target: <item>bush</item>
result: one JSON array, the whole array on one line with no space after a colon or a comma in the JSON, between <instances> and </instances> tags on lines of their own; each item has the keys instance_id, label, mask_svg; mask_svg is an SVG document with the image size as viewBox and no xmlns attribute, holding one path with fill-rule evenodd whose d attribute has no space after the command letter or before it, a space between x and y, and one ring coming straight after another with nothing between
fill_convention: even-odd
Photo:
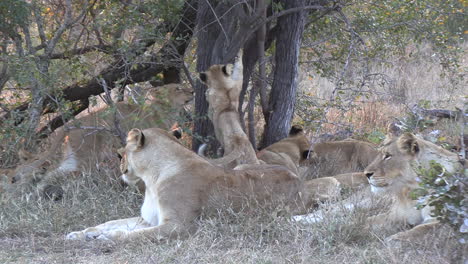
<instances>
[{"instance_id":1,"label":"bush","mask_svg":"<svg viewBox=\"0 0 468 264\"><path fill-rule=\"evenodd\" d=\"M443 165L431 160L429 169L419 168L417 170L420 182L420 187L413 192L413 198L418 198L418 209L428 205L433 207L432 214L440 221L448 224L454 228L460 236L460 243L466 243L468 236L468 198L466 195L468 183L468 171L464 170L452 174L447 172Z\"/></svg>"}]
</instances>

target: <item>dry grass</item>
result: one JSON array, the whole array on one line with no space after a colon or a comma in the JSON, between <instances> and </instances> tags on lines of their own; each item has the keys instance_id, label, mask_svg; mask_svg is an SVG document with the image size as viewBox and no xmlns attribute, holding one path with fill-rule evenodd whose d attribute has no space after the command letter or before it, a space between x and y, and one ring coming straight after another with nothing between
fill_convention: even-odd
<instances>
[{"instance_id":1,"label":"dry grass","mask_svg":"<svg viewBox=\"0 0 468 264\"><path fill-rule=\"evenodd\" d=\"M65 193L63 200L54 202L17 190L0 194L0 263L399 263L465 263L467 249L456 242L452 233L444 229L418 244L400 246L384 244L384 238L396 230L369 231L364 227L363 219L374 212L363 210L352 213L345 210L330 210L338 205L324 204L321 208L330 209L325 222L308 225L302 225L290 221L288 216L280 216L265 209L258 209L254 214L247 212L234 212L222 206L216 215L205 215L197 221L198 230L192 235L183 239L157 243L144 240L134 243L91 242L64 241L65 234L114 219L137 216L143 197L130 187L124 188L107 172L87 172L63 185ZM386 124L395 117L401 117L407 106L422 100L431 100L434 107L452 107L459 104L462 95L467 95L468 91L453 90L446 79L440 75L440 67L428 59L415 58L409 61L397 59L384 68L374 68L373 72L383 72L390 77L389 85L383 86L373 83L371 88L383 93L388 97L374 97L370 100L352 99L354 107L346 109L330 108L326 114L327 123L322 126L321 133L340 131L345 124L362 134L385 130ZM302 77L301 88L320 102L328 100L335 84L314 74L312 79ZM455 138L457 131L452 123L448 122L440 125L443 135ZM257 123L257 131L261 131L263 123ZM188 143L190 138L183 140Z\"/></svg>"},{"instance_id":2,"label":"dry grass","mask_svg":"<svg viewBox=\"0 0 468 264\"><path fill-rule=\"evenodd\" d=\"M333 125L333 123L338 123L345 120L349 125L353 127L355 131L365 132L369 132L378 128L386 128L389 122L394 121L395 116L400 116L403 111L403 106L389 103L384 101L375 101L363 102L353 102L354 108L344 112L339 109L335 108L330 109L326 114L326 118L330 123L323 126L324 131L331 132L331 133L336 132L338 127Z\"/></svg>"},{"instance_id":3,"label":"dry grass","mask_svg":"<svg viewBox=\"0 0 468 264\"><path fill-rule=\"evenodd\" d=\"M375 74L362 85L363 74L361 71L365 68L359 60L354 63L345 76L343 94L339 94L341 102L339 107L329 107L325 105L329 103L336 85L335 81L319 75L314 67L301 66L298 103L296 110L301 110L301 103L307 111L295 111L300 117L295 120L299 122L303 122L307 128L315 130L320 127L318 134L325 133L333 133L347 129L351 129L357 137L374 133L385 131L388 122L405 115L413 105L423 102L430 108L455 110L455 107L462 108L465 103L468 92L468 86L449 72L445 72L440 63L439 59L429 45L408 45L406 54L400 57L394 56L381 61L369 63L369 73ZM468 69L468 58L466 54L460 59L459 76ZM433 129L441 129L450 133L443 136L453 137L450 132L454 125L446 126L442 125ZM334 72L339 73L343 70L341 65L337 65ZM466 49L466 43L461 45ZM457 141L450 137L450 141Z\"/></svg>"},{"instance_id":4,"label":"dry grass","mask_svg":"<svg viewBox=\"0 0 468 264\"><path fill-rule=\"evenodd\" d=\"M338 210L329 214L325 222L311 225L302 225L290 221L288 216L280 216L265 209L256 210L254 215L251 211L235 212L226 207L221 207L216 215L205 215L197 221L198 230L191 236L178 240L157 243L144 240L135 244L92 241L88 242L65 241L64 234L113 219L138 215L142 197L130 187L124 188L103 175L86 173L78 180L72 181L65 185L65 197L57 202L41 199L32 199L26 194L18 194L14 196L2 197L0 216L0 263L152 263L452 263L460 259L461 250L459 245L447 238L451 234L439 234L437 239L430 239L420 245L411 245L408 250L389 246L382 242L388 231L376 232L365 231L362 221L368 212L360 211L353 213ZM336 208L336 205L324 204L322 208Z\"/></svg>"}]
</instances>

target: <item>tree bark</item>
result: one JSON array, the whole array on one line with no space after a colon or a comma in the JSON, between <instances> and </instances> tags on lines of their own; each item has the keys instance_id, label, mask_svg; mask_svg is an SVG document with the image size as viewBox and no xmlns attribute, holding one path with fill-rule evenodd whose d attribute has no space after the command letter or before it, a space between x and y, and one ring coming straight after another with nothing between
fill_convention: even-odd
<instances>
[{"instance_id":1,"label":"tree bark","mask_svg":"<svg viewBox=\"0 0 468 264\"><path fill-rule=\"evenodd\" d=\"M254 66L258 60L258 52L256 43L256 38L252 37L246 44L243 49L243 80L242 89L239 98L239 103L238 110L240 118L242 128L245 130L244 114L243 109L244 100L247 93L248 86L250 82L251 77L254 70Z\"/></svg>"},{"instance_id":2,"label":"tree bark","mask_svg":"<svg viewBox=\"0 0 468 264\"><path fill-rule=\"evenodd\" d=\"M277 33L276 46L274 78L272 88L270 95L266 126L262 143L262 147L267 146L287 137L294 111L297 85L298 67L299 53L304 27L306 20L306 11L299 11L278 18L278 22L279 32ZM305 0L282 0L281 2L286 9L300 7L305 5Z\"/></svg>"},{"instance_id":3,"label":"tree bark","mask_svg":"<svg viewBox=\"0 0 468 264\"><path fill-rule=\"evenodd\" d=\"M264 62L265 52L266 30L266 24L263 24L256 33L256 41L257 39L256 47L258 54L258 70L259 76L257 80L255 80L250 93L248 108L248 115L249 139L255 150L256 148L256 141L255 116L254 112L255 108L255 100L259 91L263 90L265 86L266 71ZM256 0L257 8L256 12L261 19L266 20L266 5L264 0Z\"/></svg>"}]
</instances>

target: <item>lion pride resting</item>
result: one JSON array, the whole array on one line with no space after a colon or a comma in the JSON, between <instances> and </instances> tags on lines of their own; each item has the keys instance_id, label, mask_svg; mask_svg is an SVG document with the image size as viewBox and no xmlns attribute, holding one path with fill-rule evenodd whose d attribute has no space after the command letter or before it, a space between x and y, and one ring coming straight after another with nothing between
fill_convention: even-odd
<instances>
[{"instance_id":1,"label":"lion pride resting","mask_svg":"<svg viewBox=\"0 0 468 264\"><path fill-rule=\"evenodd\" d=\"M99 165L95 163L107 160L115 156L115 151L120 145L119 139L110 132L114 124L110 115L105 115L107 109L102 109L67 124L69 126L76 124L78 128L67 131L61 128L51 135L52 141L51 146L46 152L35 155L22 151L19 152L21 163L11 174L13 182L27 183L49 177L55 174L66 173L80 170ZM168 130L175 121L184 105L194 97L191 89L185 88L178 84L168 84L149 91L154 99L149 102L160 110L155 112L151 107L121 102L115 105L117 113L121 120L122 129L126 131L134 126L135 121L141 123L145 126L159 126ZM63 145L65 136L68 140ZM78 129L84 127L89 129Z\"/></svg>"},{"instance_id":2,"label":"lion pride resting","mask_svg":"<svg viewBox=\"0 0 468 264\"><path fill-rule=\"evenodd\" d=\"M252 199L261 204L277 201L283 201L291 208L295 208L299 211L303 211L316 202L318 197L329 192L339 192L338 183L333 179L329 179L336 182L334 190L317 190L318 185L304 183L294 174L284 167L275 165L243 165L235 170L231 170L216 166L185 147L167 132L157 128L143 130L133 129L128 133L125 149L119 152L123 155L121 166L123 177L127 182L132 183L139 179L143 180L146 186L145 199L141 209L141 217L110 221L100 225L68 234L66 239L131 239L145 237L156 239L170 238L190 231L194 227L193 222L204 210L212 211L217 209L216 202L226 201L235 209L249 204Z\"/></svg>"},{"instance_id":3,"label":"lion pride resting","mask_svg":"<svg viewBox=\"0 0 468 264\"><path fill-rule=\"evenodd\" d=\"M247 136L243 130L240 122L238 110L239 102L239 97L242 87L243 76L242 53L240 51L234 64L218 65L213 65L206 71L199 74L200 80L207 85L206 96L209 106L209 110L208 114L213 123L216 138L220 143L224 149L224 157L217 159L211 159L212 163L232 168L241 164L260 164L255 152Z\"/></svg>"},{"instance_id":4,"label":"lion pride resting","mask_svg":"<svg viewBox=\"0 0 468 264\"><path fill-rule=\"evenodd\" d=\"M367 224L373 228L393 226L397 224L408 224L414 226L412 229L392 235L388 240L412 241L419 238L438 225L437 220L430 215L431 209L428 205L420 210L416 209L417 201L410 198L411 191L418 187L417 176L415 168L419 166L428 169L430 161L433 160L441 164L448 172L452 173L464 169L457 154L448 151L432 143L422 139L410 133L406 133L398 137L392 135L388 135L380 151L380 153L366 169L364 173L368 177L372 192L379 195L385 195L391 198L393 202L390 208L387 212L367 218ZM296 216L293 220L304 222L315 222L322 221L320 212L317 214L313 214L305 216ZM347 208L354 208L352 204Z\"/></svg>"}]
</instances>

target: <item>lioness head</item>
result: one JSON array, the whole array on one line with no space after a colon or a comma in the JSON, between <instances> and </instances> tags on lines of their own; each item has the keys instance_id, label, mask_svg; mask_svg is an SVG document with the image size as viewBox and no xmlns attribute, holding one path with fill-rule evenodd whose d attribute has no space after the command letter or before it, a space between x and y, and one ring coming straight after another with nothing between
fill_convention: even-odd
<instances>
[{"instance_id":1,"label":"lioness head","mask_svg":"<svg viewBox=\"0 0 468 264\"><path fill-rule=\"evenodd\" d=\"M32 182L36 180L39 180L44 177L51 165L50 161L46 159L42 159L40 156L36 157L32 154L24 150L19 150L18 155L20 160L20 164L14 169L9 171L9 175L11 178L11 183L21 183Z\"/></svg>"},{"instance_id":2,"label":"lioness head","mask_svg":"<svg viewBox=\"0 0 468 264\"><path fill-rule=\"evenodd\" d=\"M289 137L294 139L294 140L296 144L299 148L300 154L300 159L299 164L303 163L303 162L309 158L310 148L310 142L305 133L302 127L298 125L293 125L295 126L292 126L289 133Z\"/></svg>"},{"instance_id":3,"label":"lioness head","mask_svg":"<svg viewBox=\"0 0 468 264\"><path fill-rule=\"evenodd\" d=\"M397 185L401 187L409 183L414 184L415 175L410 166L410 161L415 159L420 150L417 142L413 135L408 133L399 138L388 136L380 150L380 156L376 157L372 163L365 169L365 174L369 181L372 191L375 192L383 191Z\"/></svg>"},{"instance_id":4,"label":"lioness head","mask_svg":"<svg viewBox=\"0 0 468 264\"><path fill-rule=\"evenodd\" d=\"M138 177L129 164L128 158L128 154L136 151L140 151L144 146L146 142L146 137L140 129L134 128L128 132L126 142L126 147L118 149L117 153L120 160L120 165L119 167L122 174L121 178L126 184L133 185L137 185L140 191L144 193L144 184L139 177ZM179 140L182 136L182 132L178 129L174 129L167 133L174 137L174 140ZM149 155L150 160L151 159L151 155Z\"/></svg>"},{"instance_id":5,"label":"lioness head","mask_svg":"<svg viewBox=\"0 0 468 264\"><path fill-rule=\"evenodd\" d=\"M158 99L163 98L168 101L171 107L175 108L179 108L181 107L193 99L193 89L185 86L181 84L177 84L169 84L154 88L149 91L149 93L153 98Z\"/></svg>"},{"instance_id":6,"label":"lioness head","mask_svg":"<svg viewBox=\"0 0 468 264\"><path fill-rule=\"evenodd\" d=\"M233 108L237 110L239 95L242 88L243 76L242 51L240 51L234 64L212 65L207 71L199 73L200 80L205 83L208 89L206 91L206 96L210 109L217 111L222 111L228 108Z\"/></svg>"},{"instance_id":7,"label":"lioness head","mask_svg":"<svg viewBox=\"0 0 468 264\"><path fill-rule=\"evenodd\" d=\"M430 160L438 162L449 171L454 171L462 165L458 160L458 156L432 143L417 137L410 133L406 133L398 137L388 134L380 150L380 156L377 156L373 162L366 168L364 172L368 179L373 192L388 191L395 193L401 191L405 188L412 188L417 186L415 168L420 166L428 168Z\"/></svg>"},{"instance_id":8,"label":"lioness head","mask_svg":"<svg viewBox=\"0 0 468 264\"><path fill-rule=\"evenodd\" d=\"M135 176L134 174L129 174L128 171L128 163L127 156L125 150L125 148L120 148L118 151L118 156L120 160L120 166L119 166L121 173L122 173L121 178L126 184L132 185L136 185L140 180L140 178Z\"/></svg>"}]
</instances>

